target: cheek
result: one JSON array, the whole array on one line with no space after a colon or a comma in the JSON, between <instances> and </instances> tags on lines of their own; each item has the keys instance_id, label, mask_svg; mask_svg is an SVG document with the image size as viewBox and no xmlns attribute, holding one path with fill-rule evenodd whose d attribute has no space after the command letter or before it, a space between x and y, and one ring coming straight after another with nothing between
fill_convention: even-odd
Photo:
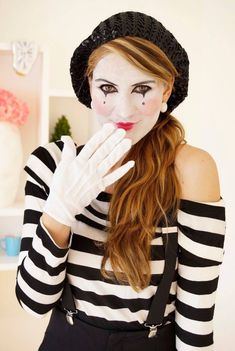
<instances>
[{"instance_id":1,"label":"cheek","mask_svg":"<svg viewBox=\"0 0 235 351\"><path fill-rule=\"evenodd\" d=\"M99 98L95 98L95 96L92 100L92 108L98 115L103 116L105 117L109 115L110 111L110 107L106 104L103 103L104 99L103 101Z\"/></svg>"},{"instance_id":2,"label":"cheek","mask_svg":"<svg viewBox=\"0 0 235 351\"><path fill-rule=\"evenodd\" d=\"M141 111L143 111L141 112L147 116L150 116L155 115L155 114L160 112L161 106L162 103L160 99L152 99L145 102L145 105L142 105Z\"/></svg>"}]
</instances>

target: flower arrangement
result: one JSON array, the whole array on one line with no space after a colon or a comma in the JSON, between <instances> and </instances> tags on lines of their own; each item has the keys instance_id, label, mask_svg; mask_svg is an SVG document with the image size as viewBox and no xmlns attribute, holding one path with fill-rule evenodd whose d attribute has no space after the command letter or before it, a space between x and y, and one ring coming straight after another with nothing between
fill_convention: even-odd
<instances>
[{"instance_id":1,"label":"flower arrangement","mask_svg":"<svg viewBox=\"0 0 235 351\"><path fill-rule=\"evenodd\" d=\"M0 89L0 121L7 121L12 123L18 126L25 124L28 118L29 113L29 109L26 103L17 98L14 94L6 90L2 89Z\"/></svg>"}]
</instances>

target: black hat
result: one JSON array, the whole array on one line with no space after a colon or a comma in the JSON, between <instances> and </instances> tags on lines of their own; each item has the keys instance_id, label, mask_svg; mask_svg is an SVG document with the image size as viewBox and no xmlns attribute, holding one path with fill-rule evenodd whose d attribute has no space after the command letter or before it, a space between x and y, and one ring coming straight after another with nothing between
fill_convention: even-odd
<instances>
[{"instance_id":1,"label":"black hat","mask_svg":"<svg viewBox=\"0 0 235 351\"><path fill-rule=\"evenodd\" d=\"M189 60L186 52L171 33L158 21L154 18L143 13L130 11L115 14L102 22L93 30L91 35L80 44L75 50L71 59L70 71L73 88L77 97L80 102L90 108L91 99L88 80L85 74L90 54L99 46L116 38L128 36L134 36L146 39L158 46L166 55L174 65L179 74L174 83L174 89L167 103L168 105L167 113L170 112L184 100L187 95L188 88Z\"/></svg>"}]
</instances>

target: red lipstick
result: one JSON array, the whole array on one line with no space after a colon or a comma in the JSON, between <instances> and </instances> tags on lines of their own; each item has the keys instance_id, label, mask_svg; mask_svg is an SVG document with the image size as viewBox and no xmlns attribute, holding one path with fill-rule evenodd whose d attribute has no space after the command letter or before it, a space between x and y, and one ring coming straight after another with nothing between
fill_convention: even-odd
<instances>
[{"instance_id":1,"label":"red lipstick","mask_svg":"<svg viewBox=\"0 0 235 351\"><path fill-rule=\"evenodd\" d=\"M119 128L121 128L125 130L129 130L133 128L134 124L135 123L127 122L119 122L115 124L117 125L116 126Z\"/></svg>"}]
</instances>

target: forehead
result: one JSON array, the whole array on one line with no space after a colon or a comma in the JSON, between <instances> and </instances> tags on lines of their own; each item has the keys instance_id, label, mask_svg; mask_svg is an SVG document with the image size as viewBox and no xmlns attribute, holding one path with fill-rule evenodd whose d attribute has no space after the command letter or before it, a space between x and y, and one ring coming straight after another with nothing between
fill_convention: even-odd
<instances>
[{"instance_id":1,"label":"forehead","mask_svg":"<svg viewBox=\"0 0 235 351\"><path fill-rule=\"evenodd\" d=\"M114 53L110 53L103 57L97 64L93 72L93 80L100 78L107 79L114 83L126 81L125 82L135 83L138 81L142 81L151 79L152 80L155 78L151 75L142 71L133 65L120 55Z\"/></svg>"}]
</instances>

